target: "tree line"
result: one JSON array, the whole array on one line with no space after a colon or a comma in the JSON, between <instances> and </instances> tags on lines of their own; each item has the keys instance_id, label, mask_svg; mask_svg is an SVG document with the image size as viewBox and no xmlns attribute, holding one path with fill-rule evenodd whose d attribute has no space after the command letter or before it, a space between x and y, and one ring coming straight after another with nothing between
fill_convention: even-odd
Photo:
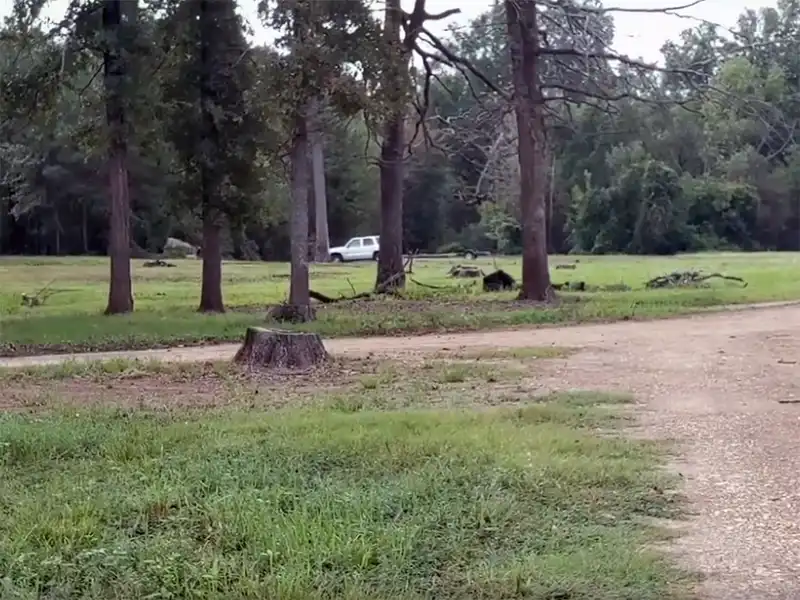
<instances>
[{"instance_id":1,"label":"tree line","mask_svg":"<svg viewBox=\"0 0 800 600\"><path fill-rule=\"evenodd\" d=\"M716 249L800 250L800 160L795 151L800 61L793 49L800 36L800 0L780 0L773 8L744 12L732 30L702 22L663 47L661 66L613 52L613 9L595 1L502 0L470 23L437 37L428 24L454 18L458 7L432 15L421 0L405 11L398 0L387 0L377 12L368 0L265 0L258 17L279 35L271 46L250 44L235 0L72 0L63 21L48 25L40 18L48 0L16 0L0 35L0 254L108 254L111 258L109 313L133 311L129 257L160 252L170 235L202 247L201 311L223 311L222 258L292 260L290 304L309 319L308 262L327 259L328 245L356 235L381 234L376 290L403 287L403 251L467 248L523 254L522 298L542 300L550 295L547 252L662 253Z\"/></svg>"}]
</instances>

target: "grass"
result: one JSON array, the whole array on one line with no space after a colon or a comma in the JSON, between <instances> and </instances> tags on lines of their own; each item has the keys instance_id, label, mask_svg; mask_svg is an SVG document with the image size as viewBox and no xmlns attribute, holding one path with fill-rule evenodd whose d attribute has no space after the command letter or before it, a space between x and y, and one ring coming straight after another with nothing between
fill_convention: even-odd
<instances>
[{"instance_id":1,"label":"grass","mask_svg":"<svg viewBox=\"0 0 800 600\"><path fill-rule=\"evenodd\" d=\"M44 365L37 365L19 368L15 367L0 368L0 382L9 382L79 380L103 381L109 378L132 379L156 375L168 375L173 378L197 376L206 372L210 366L206 363L192 363L168 362L152 359L112 358L114 359L90 361L68 360L62 362ZM233 372L235 368L232 363L220 361L210 365L214 373L221 376Z\"/></svg>"},{"instance_id":2,"label":"grass","mask_svg":"<svg viewBox=\"0 0 800 600\"><path fill-rule=\"evenodd\" d=\"M569 322L661 317L727 304L800 299L800 255L792 253L728 254L684 255L666 258L610 257L580 257L576 270L553 270L553 281L580 280L591 286L612 287L625 282L632 290L563 294L564 302L550 307L532 306L511 302L513 294L483 294L472 282L448 280L449 260L415 261L414 279L428 285L451 287L447 290L434 290L410 282L405 300L385 299L355 304L347 303L320 308L317 322L303 326L328 336L367 335L539 325ZM176 268L144 268L140 260L133 263L136 312L130 316L102 317L107 293L107 263L100 259L32 259L2 258L0 264L0 355L11 355L80 350L106 350L240 340L244 327L264 323L264 306L284 300L287 291L288 266L274 263L226 263L224 267L224 293L230 312L220 316L199 315L195 310L199 294L200 263L192 260L175 261ZM373 263L350 265L321 265L312 267L312 288L335 297L371 288L374 277ZM746 278L749 286L717 281L702 289L644 290L645 280L671 271L692 269L722 272ZM53 295L41 306L25 309L19 301L23 293L32 294L52 282ZM517 277L520 272L520 259L500 259L497 265ZM486 271L492 268L491 260L483 259L479 263ZM553 257L553 264L568 262L569 257Z\"/></svg>"},{"instance_id":3,"label":"grass","mask_svg":"<svg viewBox=\"0 0 800 600\"><path fill-rule=\"evenodd\" d=\"M512 408L469 410L410 409L384 412L355 395L319 398L315 406L264 412L198 413L94 410L0 416L0 582L3 599L68 598L321 599L486 599L655 600L676 597L684 580L661 555L642 549L664 534L643 524L646 517L674 517L678 506L660 490L671 483L658 467L662 457L656 445L595 432L619 422L622 397L575 392L536 399Z\"/></svg>"}]
</instances>

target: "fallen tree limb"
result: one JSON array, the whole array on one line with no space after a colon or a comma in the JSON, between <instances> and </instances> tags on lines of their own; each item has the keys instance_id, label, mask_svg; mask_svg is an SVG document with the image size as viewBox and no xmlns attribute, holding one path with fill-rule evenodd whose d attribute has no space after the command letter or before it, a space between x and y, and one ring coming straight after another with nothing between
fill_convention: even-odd
<instances>
[{"instance_id":1,"label":"fallen tree limb","mask_svg":"<svg viewBox=\"0 0 800 600\"><path fill-rule=\"evenodd\" d=\"M426 288L437 290L441 290L458 289L452 286L439 286L431 284L424 283L416 280L416 279L409 277L409 280L415 284L421 287Z\"/></svg>"},{"instance_id":2,"label":"fallen tree limb","mask_svg":"<svg viewBox=\"0 0 800 600\"><path fill-rule=\"evenodd\" d=\"M371 291L357 293L349 279L347 281L354 293L350 296L341 296L337 298L331 297L313 290L309 290L309 297L324 304L328 304L374 298L377 295L396 295L396 293L390 286L398 279L408 273L407 269L410 267L413 261L413 254L407 258L402 271L394 275L381 285L379 289Z\"/></svg>"},{"instance_id":3,"label":"fallen tree limb","mask_svg":"<svg viewBox=\"0 0 800 600\"><path fill-rule=\"evenodd\" d=\"M685 272L674 272L666 275L662 275L649 280L645 284L645 288L654 289L670 287L686 287L700 284L711 279L715 278L742 283L743 287L747 287L747 282L743 279L738 277L725 275L720 273L713 273L706 275L698 271L689 271Z\"/></svg>"},{"instance_id":4,"label":"fallen tree limb","mask_svg":"<svg viewBox=\"0 0 800 600\"><path fill-rule=\"evenodd\" d=\"M60 290L51 290L50 287L54 282L56 280L52 280L37 292L35 294L31 295L24 293L22 295L22 305L31 308L38 306L43 305L48 298Z\"/></svg>"},{"instance_id":5,"label":"fallen tree limb","mask_svg":"<svg viewBox=\"0 0 800 600\"><path fill-rule=\"evenodd\" d=\"M743 288L747 286L747 282L743 279L739 277L733 276L728 276L718 273L714 273L709 275L703 276L697 280L701 282L710 279L715 278L719 278L724 280L735 281L743 284Z\"/></svg>"},{"instance_id":6,"label":"fallen tree limb","mask_svg":"<svg viewBox=\"0 0 800 600\"><path fill-rule=\"evenodd\" d=\"M312 290L309 290L309 297L324 304L338 303L336 302L348 301L371 298L374 294L371 292L364 292L355 294L352 296L342 296L338 298L334 298Z\"/></svg>"}]
</instances>

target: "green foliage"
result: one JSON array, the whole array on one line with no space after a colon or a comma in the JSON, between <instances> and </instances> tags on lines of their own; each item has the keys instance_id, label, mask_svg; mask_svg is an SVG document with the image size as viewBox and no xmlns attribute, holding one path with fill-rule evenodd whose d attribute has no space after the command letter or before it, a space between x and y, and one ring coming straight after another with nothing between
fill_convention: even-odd
<instances>
[{"instance_id":1,"label":"green foliage","mask_svg":"<svg viewBox=\"0 0 800 600\"><path fill-rule=\"evenodd\" d=\"M380 26L368 4L361 0L261 0L259 10L265 22L280 33L275 45L283 52L275 56L271 75L270 88L273 104L281 107L281 112L291 120L294 113L313 99L324 98L343 116L347 118L357 115L369 106L370 100L366 91L370 84L370 76L379 71L378 61L381 55ZM354 77L353 65L359 65L363 78Z\"/></svg>"},{"instance_id":2,"label":"green foliage","mask_svg":"<svg viewBox=\"0 0 800 600\"><path fill-rule=\"evenodd\" d=\"M663 254L682 250L685 219L681 213L683 199L677 173L662 162L654 159L640 146L617 147L609 156L609 169L614 174L609 188L594 188L587 173L587 189L575 192L575 214L573 222L573 231L579 248L585 251L603 253L619 251L636 254Z\"/></svg>"},{"instance_id":3,"label":"green foliage","mask_svg":"<svg viewBox=\"0 0 800 600\"><path fill-rule=\"evenodd\" d=\"M493 242L497 252L503 254L515 254L521 250L520 243L521 230L519 222L510 215L501 207L493 203L487 203L481 206L481 225L485 233L486 238Z\"/></svg>"},{"instance_id":4,"label":"green foliage","mask_svg":"<svg viewBox=\"0 0 800 600\"><path fill-rule=\"evenodd\" d=\"M747 185L707 177L684 179L683 190L688 208L688 224L693 230L692 248L702 250L727 247L732 249L753 250L753 240L757 225L758 204L759 200L755 189Z\"/></svg>"},{"instance_id":5,"label":"green foliage","mask_svg":"<svg viewBox=\"0 0 800 600\"><path fill-rule=\"evenodd\" d=\"M546 175L550 251L666 253L713 248L788 250L800 248L800 156L795 122L800 118L800 60L785 41L800 33L800 15L790 2L742 16L733 38L704 23L663 47L665 65L692 73L657 75L630 66L616 72L606 60L592 59L589 72L564 57L542 60L543 87L566 94L565 100L549 102L548 141L554 162ZM220 154L214 158L202 149L198 91L196 0L139 0L137 16L128 26L132 80L129 152L133 239L137 247L158 253L167 236L200 242L198 160L224 178L216 205L226 215L225 256L282 259L288 255L288 195L284 154L297 106L311 98L323 99L330 237L336 242L378 230L377 121L385 112L390 93L381 82L398 54L385 46L377 13L363 0L272 0L261 3L261 18L279 32L274 45L248 47L242 22L230 11L234 0L213 4L229 12L215 22L220 43L213 114L220 133ZM16 1L0 41L0 252L35 254L104 254L108 237L103 95L96 2L72 2L61 37L35 18L43 2ZM433 64L433 80L421 69L412 73L420 106L427 95L426 130L437 148L423 149L418 133L404 183L404 232L408 245L428 252L451 242L482 249L518 250L518 181L514 118L508 114L506 101L489 92L481 78ZM502 3L496 2L472 23L453 32L447 46L501 87L509 81ZM580 19L581 2L542 8L549 44L593 53L614 38L611 17ZM621 100L603 101L602 96L619 92ZM637 103L631 93L652 101ZM588 102L583 92L601 96Z\"/></svg>"},{"instance_id":6,"label":"green foliage","mask_svg":"<svg viewBox=\"0 0 800 600\"><path fill-rule=\"evenodd\" d=\"M165 26L177 33L174 51L179 58L176 62L173 79L165 79L163 85L169 136L183 169L183 175L177 189L188 207L195 209L202 198L204 211L225 216L237 224L245 222L255 207L252 198L260 189L256 162L260 144L264 142L262 122L246 98L254 83L255 74L251 61L244 59L249 50L234 0L218 0L204 4L198 0L181 0ZM200 14L204 6L208 14Z\"/></svg>"}]
</instances>

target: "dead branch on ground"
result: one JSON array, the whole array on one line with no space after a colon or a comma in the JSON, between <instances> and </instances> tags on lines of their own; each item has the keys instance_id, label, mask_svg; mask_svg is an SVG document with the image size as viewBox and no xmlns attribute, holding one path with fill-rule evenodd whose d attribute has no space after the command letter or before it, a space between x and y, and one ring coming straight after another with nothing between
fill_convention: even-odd
<instances>
[{"instance_id":1,"label":"dead branch on ground","mask_svg":"<svg viewBox=\"0 0 800 600\"><path fill-rule=\"evenodd\" d=\"M696 286L714 278L742 283L743 287L747 287L747 282L742 278L733 276L729 276L719 273L704 274L699 271L688 271L686 272L675 272L665 275L659 276L649 280L645 283L645 287L649 289L656 289L672 287L685 287Z\"/></svg>"},{"instance_id":2,"label":"dead branch on ground","mask_svg":"<svg viewBox=\"0 0 800 600\"><path fill-rule=\"evenodd\" d=\"M52 280L37 292L33 294L29 294L23 293L21 299L21 305L30 308L43 305L47 299L56 293L61 290L54 290L49 288L56 280Z\"/></svg>"}]
</instances>

